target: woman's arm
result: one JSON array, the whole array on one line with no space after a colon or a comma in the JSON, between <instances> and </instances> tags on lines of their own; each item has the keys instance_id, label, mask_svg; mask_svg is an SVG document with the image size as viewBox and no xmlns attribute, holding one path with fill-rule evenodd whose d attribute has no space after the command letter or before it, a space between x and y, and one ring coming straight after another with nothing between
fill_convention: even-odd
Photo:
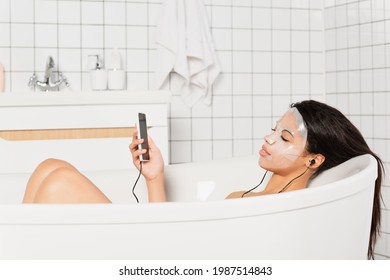
<instances>
[{"instance_id":1,"label":"woman's arm","mask_svg":"<svg viewBox=\"0 0 390 280\"><path fill-rule=\"evenodd\" d=\"M149 151L150 161L142 161L142 174L145 178L148 190L148 194L149 202L162 202L166 201L165 189L164 184L164 162L160 151L151 138L149 136L148 140L149 146ZM133 139L129 147L131 152L134 164L139 171L140 169L141 163L139 159L139 155L146 153L145 149L141 150L137 149L139 144L143 143L144 139L138 139L138 132L134 131L133 135Z\"/></svg>"},{"instance_id":2,"label":"woman's arm","mask_svg":"<svg viewBox=\"0 0 390 280\"><path fill-rule=\"evenodd\" d=\"M148 191L148 196L149 202L165 202L166 200L165 190L164 183L164 173L152 180L146 180Z\"/></svg>"}]
</instances>

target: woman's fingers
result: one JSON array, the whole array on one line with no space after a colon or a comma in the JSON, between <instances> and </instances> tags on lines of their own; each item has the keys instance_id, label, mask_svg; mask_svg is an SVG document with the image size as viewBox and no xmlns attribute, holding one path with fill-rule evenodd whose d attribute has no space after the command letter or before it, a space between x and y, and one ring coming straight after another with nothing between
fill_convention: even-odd
<instances>
[{"instance_id":1,"label":"woman's fingers","mask_svg":"<svg viewBox=\"0 0 390 280\"><path fill-rule=\"evenodd\" d=\"M137 150L133 152L132 153L133 161L137 161L138 160L140 155L145 153L147 151L144 149L140 150Z\"/></svg>"},{"instance_id":2,"label":"woman's fingers","mask_svg":"<svg viewBox=\"0 0 390 280\"><path fill-rule=\"evenodd\" d=\"M137 130L134 130L132 140L129 147L130 147L131 152L132 151L137 147L138 143L139 140L137 134L138 136L138 134Z\"/></svg>"},{"instance_id":3,"label":"woman's fingers","mask_svg":"<svg viewBox=\"0 0 390 280\"><path fill-rule=\"evenodd\" d=\"M133 136L132 141L129 146L130 151L132 155L133 161L135 163L137 163L139 160L139 156L144 153L145 153L145 150L141 150L137 147L139 147L139 144L143 143L145 141L142 139L138 139L138 133L136 129L133 133Z\"/></svg>"},{"instance_id":4,"label":"woman's fingers","mask_svg":"<svg viewBox=\"0 0 390 280\"><path fill-rule=\"evenodd\" d=\"M129 146L129 147L131 151L135 151L138 150L138 145L144 142L144 140L142 139L133 139Z\"/></svg>"},{"instance_id":5,"label":"woman's fingers","mask_svg":"<svg viewBox=\"0 0 390 280\"><path fill-rule=\"evenodd\" d=\"M139 144L142 144L144 141L144 139L138 139L138 131L135 129L133 133L133 136L132 141L129 146L133 159L134 164L135 163L138 163L140 155L145 153L148 151L145 149L139 149ZM148 140L149 148L152 152L154 151L158 151L158 147L155 144L153 140L150 136L148 136Z\"/></svg>"}]
</instances>

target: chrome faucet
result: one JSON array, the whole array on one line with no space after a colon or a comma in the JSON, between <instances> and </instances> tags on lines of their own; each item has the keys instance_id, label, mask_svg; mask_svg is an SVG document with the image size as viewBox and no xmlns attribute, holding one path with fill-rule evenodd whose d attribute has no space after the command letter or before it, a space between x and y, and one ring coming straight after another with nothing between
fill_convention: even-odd
<instances>
[{"instance_id":1,"label":"chrome faucet","mask_svg":"<svg viewBox=\"0 0 390 280\"><path fill-rule=\"evenodd\" d=\"M49 55L46 61L45 72L43 81L39 81L38 78L35 73L30 77L28 85L31 89L35 86L37 86L40 90L45 91L55 91L59 90L61 84L65 84L65 86L69 87L69 82L68 84L67 79L60 71L58 74L58 80L56 81L52 81L52 74L55 64L53 58Z\"/></svg>"}]
</instances>

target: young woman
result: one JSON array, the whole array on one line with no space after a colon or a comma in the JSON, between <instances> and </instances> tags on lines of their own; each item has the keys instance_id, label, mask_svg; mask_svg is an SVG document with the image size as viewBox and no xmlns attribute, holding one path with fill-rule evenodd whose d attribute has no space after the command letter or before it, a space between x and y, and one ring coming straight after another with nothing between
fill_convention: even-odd
<instances>
[{"instance_id":1,"label":"young woman","mask_svg":"<svg viewBox=\"0 0 390 280\"><path fill-rule=\"evenodd\" d=\"M227 198L238 198L271 194L301 189L306 187L309 181L322 172L358 155L370 154L376 158L378 166L378 175L376 180L368 256L373 258L373 250L380 227L380 193L383 174L383 164L379 157L371 151L358 129L340 112L331 106L311 100L293 104L290 109L286 112L269 135L264 137L264 143L259 152L259 166L273 173L263 191L259 192L240 191L230 194ZM69 163L53 159L49 159L40 164L31 176L26 188L23 203L110 203L109 199L88 179ZM150 161L142 162L142 174L146 179L149 202L162 202L166 200L164 182L164 163L160 151L151 138L149 140ZM139 156L147 151L138 149L138 144L142 143L144 139L137 139L137 132L135 132L129 148L132 154L134 164L139 170L141 166Z\"/></svg>"}]
</instances>

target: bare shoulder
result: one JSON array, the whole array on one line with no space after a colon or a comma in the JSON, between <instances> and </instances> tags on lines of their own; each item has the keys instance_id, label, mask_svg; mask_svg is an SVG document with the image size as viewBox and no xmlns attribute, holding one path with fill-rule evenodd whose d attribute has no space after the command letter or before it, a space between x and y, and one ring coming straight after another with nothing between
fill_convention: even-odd
<instances>
[{"instance_id":1,"label":"bare shoulder","mask_svg":"<svg viewBox=\"0 0 390 280\"><path fill-rule=\"evenodd\" d=\"M226 199L230 199L241 198L242 196L245 192L243 191L237 191L239 192L234 192L230 194L226 197Z\"/></svg>"},{"instance_id":2,"label":"bare shoulder","mask_svg":"<svg viewBox=\"0 0 390 280\"><path fill-rule=\"evenodd\" d=\"M246 191L237 191L239 192L234 192L230 194L225 198L228 199L242 198L243 194L246 193ZM244 197L250 197L259 196L265 194L262 192L250 192L244 195L246 196Z\"/></svg>"}]
</instances>

